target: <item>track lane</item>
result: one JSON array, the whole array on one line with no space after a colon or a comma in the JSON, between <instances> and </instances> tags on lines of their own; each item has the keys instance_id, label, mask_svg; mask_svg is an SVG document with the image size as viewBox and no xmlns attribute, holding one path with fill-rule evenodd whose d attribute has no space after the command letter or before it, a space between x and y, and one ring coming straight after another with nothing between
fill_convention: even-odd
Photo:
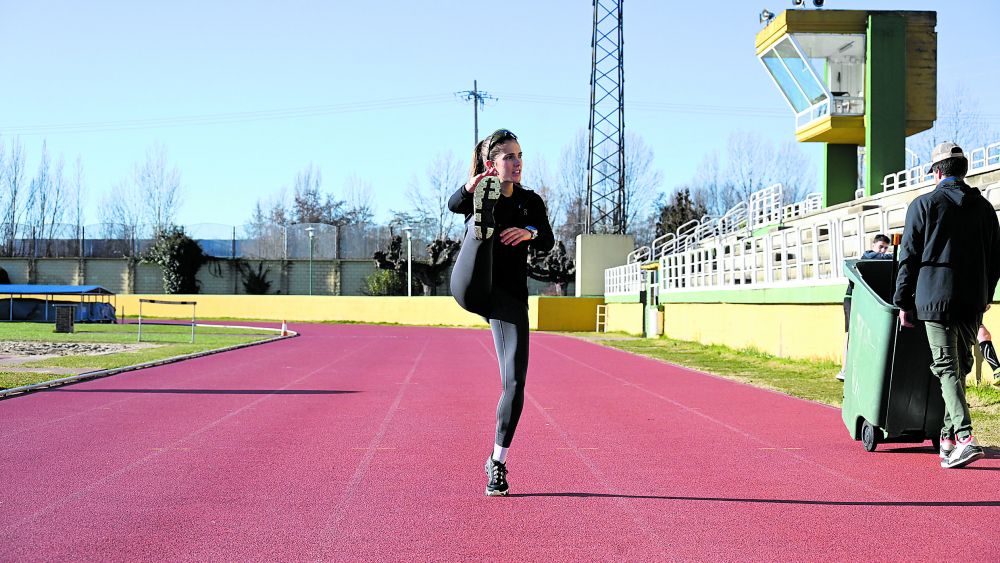
<instances>
[{"instance_id":1,"label":"track lane","mask_svg":"<svg viewBox=\"0 0 1000 563\"><path fill-rule=\"evenodd\" d=\"M993 525L1000 513L993 480L1000 463L991 457L964 471L941 471L930 451L889 445L870 455L848 437L837 410L566 337L534 333L525 409L509 462L513 497L485 498L482 464L489 452L500 382L488 330L316 325L304 327L300 338L0 401L0 429L37 428L0 434L0 469L7 484L0 493L0 527L9 541L0 546L1 559L316 560L483 559L495 554L522 560L628 559L801 560L830 559L996 560ZM968 542L957 547L941 540L941 530L968 527ZM880 530L878 540L859 545L859 534ZM38 427L47 411L59 416Z\"/></svg>"}]
</instances>

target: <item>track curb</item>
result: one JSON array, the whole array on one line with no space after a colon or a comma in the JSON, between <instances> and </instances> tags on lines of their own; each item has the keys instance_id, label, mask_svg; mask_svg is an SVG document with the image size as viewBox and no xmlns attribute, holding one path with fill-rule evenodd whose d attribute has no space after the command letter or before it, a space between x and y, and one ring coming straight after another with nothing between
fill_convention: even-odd
<instances>
[{"instance_id":1,"label":"track curb","mask_svg":"<svg viewBox=\"0 0 1000 563\"><path fill-rule=\"evenodd\" d=\"M288 330L285 336L280 335L281 329L238 325L196 324L196 327L232 328L262 330L270 330L279 332L279 336L258 341L238 344L222 348L167 358L124 367L93 371L58 379L8 389L0 390L0 400L31 393L39 390L82 382L88 380L106 377L137 370L169 364L249 347L261 345L292 338L299 337L299 332Z\"/></svg>"}]
</instances>

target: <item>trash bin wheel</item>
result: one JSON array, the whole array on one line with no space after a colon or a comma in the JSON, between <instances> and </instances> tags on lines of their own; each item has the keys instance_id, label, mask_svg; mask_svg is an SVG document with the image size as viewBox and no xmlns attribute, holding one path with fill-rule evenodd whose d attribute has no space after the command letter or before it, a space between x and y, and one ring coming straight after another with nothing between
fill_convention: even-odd
<instances>
[{"instance_id":1,"label":"trash bin wheel","mask_svg":"<svg viewBox=\"0 0 1000 563\"><path fill-rule=\"evenodd\" d=\"M878 429L868 421L864 420L861 433L862 443L866 451L873 452L876 450L878 443Z\"/></svg>"}]
</instances>

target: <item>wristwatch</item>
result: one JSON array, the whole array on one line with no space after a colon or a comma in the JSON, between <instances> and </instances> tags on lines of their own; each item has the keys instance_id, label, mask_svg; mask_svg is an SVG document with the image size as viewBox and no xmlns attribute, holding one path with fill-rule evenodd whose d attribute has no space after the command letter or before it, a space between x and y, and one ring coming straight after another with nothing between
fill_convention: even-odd
<instances>
[{"instance_id":1,"label":"wristwatch","mask_svg":"<svg viewBox=\"0 0 1000 563\"><path fill-rule=\"evenodd\" d=\"M538 229L532 226L526 226L525 228L530 234L530 239L528 240L533 240L537 238L538 234Z\"/></svg>"}]
</instances>

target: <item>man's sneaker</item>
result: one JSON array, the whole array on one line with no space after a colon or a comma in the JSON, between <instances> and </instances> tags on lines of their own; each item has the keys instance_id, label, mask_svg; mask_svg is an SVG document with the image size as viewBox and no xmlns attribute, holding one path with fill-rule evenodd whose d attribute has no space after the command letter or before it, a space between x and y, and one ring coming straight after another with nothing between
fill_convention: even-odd
<instances>
[{"instance_id":1,"label":"man's sneaker","mask_svg":"<svg viewBox=\"0 0 1000 563\"><path fill-rule=\"evenodd\" d=\"M974 437L970 436L964 440L958 440L954 449L948 457L941 462L942 468L961 468L985 456L985 452Z\"/></svg>"},{"instance_id":2,"label":"man's sneaker","mask_svg":"<svg viewBox=\"0 0 1000 563\"><path fill-rule=\"evenodd\" d=\"M954 439L950 437L942 436L940 439L940 450L939 454L941 459L945 460L949 457L956 447L956 443Z\"/></svg>"},{"instance_id":3,"label":"man's sneaker","mask_svg":"<svg viewBox=\"0 0 1000 563\"><path fill-rule=\"evenodd\" d=\"M480 240L490 239L494 231L495 223L493 209L501 194L501 186L499 178L495 176L485 176L475 185L473 199L474 213L475 237Z\"/></svg>"},{"instance_id":4,"label":"man's sneaker","mask_svg":"<svg viewBox=\"0 0 1000 563\"><path fill-rule=\"evenodd\" d=\"M836 374L836 379L842 382L845 381L845 370L843 369Z\"/></svg>"},{"instance_id":5,"label":"man's sneaker","mask_svg":"<svg viewBox=\"0 0 1000 563\"><path fill-rule=\"evenodd\" d=\"M509 490L509 486L506 478L507 470L506 465L495 460L491 456L487 460L485 466L485 470L489 480L485 493L488 496L506 496Z\"/></svg>"}]
</instances>

